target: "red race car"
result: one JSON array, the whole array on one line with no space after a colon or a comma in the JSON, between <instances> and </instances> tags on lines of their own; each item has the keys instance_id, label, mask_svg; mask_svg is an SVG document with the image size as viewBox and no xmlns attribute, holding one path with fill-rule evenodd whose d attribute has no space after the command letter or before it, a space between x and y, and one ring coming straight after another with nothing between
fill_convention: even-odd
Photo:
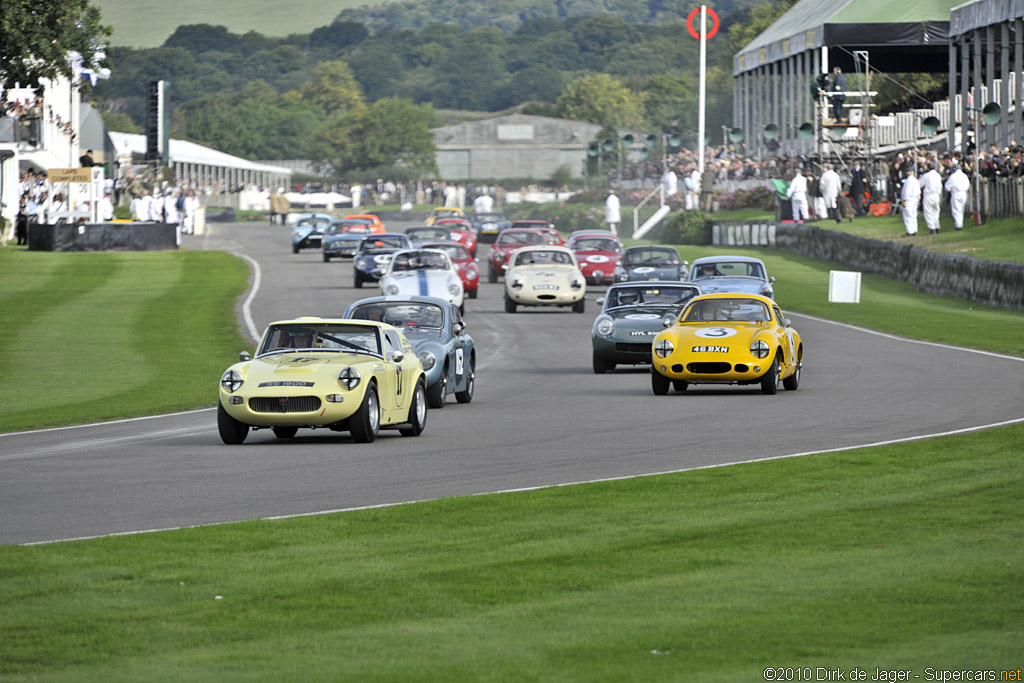
<instances>
[{"instance_id":1,"label":"red race car","mask_svg":"<svg viewBox=\"0 0 1024 683\"><path fill-rule=\"evenodd\" d=\"M509 228L499 233L488 254L488 281L492 283L497 282L498 276L504 275L504 266L512 252L524 246L543 245L547 243L545 235L540 230L529 228Z\"/></svg>"},{"instance_id":2,"label":"red race car","mask_svg":"<svg viewBox=\"0 0 1024 683\"><path fill-rule=\"evenodd\" d=\"M588 284L612 284L614 280L613 273L621 258L624 250L622 242L611 231L601 230L581 230L572 233L566 246L576 253L577 259L581 270Z\"/></svg>"},{"instance_id":3,"label":"red race car","mask_svg":"<svg viewBox=\"0 0 1024 683\"><path fill-rule=\"evenodd\" d=\"M435 221L433 225L439 227L443 227L450 230L453 240L465 246L471 255L475 256L475 252L478 238L476 232L471 223L467 220L459 218L440 218Z\"/></svg>"},{"instance_id":4,"label":"red race car","mask_svg":"<svg viewBox=\"0 0 1024 683\"><path fill-rule=\"evenodd\" d=\"M564 241L561 235L552 223L544 220L517 220L512 222L510 227L515 228L531 228L540 230L548 236L547 243L551 245L564 245Z\"/></svg>"},{"instance_id":5,"label":"red race car","mask_svg":"<svg viewBox=\"0 0 1024 683\"><path fill-rule=\"evenodd\" d=\"M469 298L473 299L477 298L479 281L479 270L476 259L469 252L465 245L454 242L435 242L422 245L425 249L438 249L446 252L457 269L462 282L465 295Z\"/></svg>"}]
</instances>

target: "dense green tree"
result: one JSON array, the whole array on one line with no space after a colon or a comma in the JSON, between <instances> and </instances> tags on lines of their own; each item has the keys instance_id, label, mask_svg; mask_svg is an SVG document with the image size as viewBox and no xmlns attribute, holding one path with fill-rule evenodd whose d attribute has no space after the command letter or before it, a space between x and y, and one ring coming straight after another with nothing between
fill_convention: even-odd
<instances>
[{"instance_id":1,"label":"dense green tree","mask_svg":"<svg viewBox=\"0 0 1024 683\"><path fill-rule=\"evenodd\" d=\"M310 34L308 44L311 49L328 48L339 50L364 42L370 35L365 26L359 23L348 21L338 21L329 25L315 29Z\"/></svg>"},{"instance_id":2,"label":"dense green tree","mask_svg":"<svg viewBox=\"0 0 1024 683\"><path fill-rule=\"evenodd\" d=\"M438 106L458 109L491 110L496 104L496 91L507 80L506 51L506 37L502 32L492 27L468 30L452 45L446 58L440 63L437 83L438 91L434 101Z\"/></svg>"},{"instance_id":3,"label":"dense green tree","mask_svg":"<svg viewBox=\"0 0 1024 683\"><path fill-rule=\"evenodd\" d=\"M72 70L68 60L68 53L74 51L83 56L83 66L98 70L103 64L102 42L110 33L110 28L100 25L100 11L85 0L40 1L36 0L3 0L0 4L0 90L16 86L40 87L40 79L53 79L60 75L72 77Z\"/></svg>"},{"instance_id":4,"label":"dense green tree","mask_svg":"<svg viewBox=\"0 0 1024 683\"><path fill-rule=\"evenodd\" d=\"M645 102L646 120L656 129L663 132L676 132L683 128L696 128L698 109L698 96L696 79L688 74L678 73L654 76L646 82L644 89L647 94Z\"/></svg>"},{"instance_id":5,"label":"dense green tree","mask_svg":"<svg viewBox=\"0 0 1024 683\"><path fill-rule=\"evenodd\" d=\"M241 45L239 35L230 33L226 26L203 24L185 24L178 27L165 41L163 47L170 48L181 48L194 53L199 53L214 49L226 52L237 51Z\"/></svg>"},{"instance_id":6,"label":"dense green tree","mask_svg":"<svg viewBox=\"0 0 1024 683\"><path fill-rule=\"evenodd\" d=\"M180 128L172 133L234 155L254 159L278 159L303 158L307 156L309 139L319 122L316 110L296 97L281 97L274 88L264 81L256 80L227 97L216 95L204 97L181 108Z\"/></svg>"},{"instance_id":7,"label":"dense green tree","mask_svg":"<svg viewBox=\"0 0 1024 683\"><path fill-rule=\"evenodd\" d=\"M418 106L409 100L394 98L384 98L372 104L362 113L351 112L337 117L317 135L312 148L312 159L332 167L341 175L387 168L406 169L412 178L436 171L436 148L432 131L433 115L429 107Z\"/></svg>"},{"instance_id":8,"label":"dense green tree","mask_svg":"<svg viewBox=\"0 0 1024 683\"><path fill-rule=\"evenodd\" d=\"M328 115L333 117L351 112L362 114L366 106L360 87L348 65L343 62L334 61L319 63L314 71L312 80L301 89L301 96L304 101L322 110Z\"/></svg>"},{"instance_id":9,"label":"dense green tree","mask_svg":"<svg viewBox=\"0 0 1024 683\"><path fill-rule=\"evenodd\" d=\"M565 118L596 123L610 128L625 127L639 127L643 125L643 106L646 94L632 92L606 74L598 74L580 78L568 84L556 102L559 115Z\"/></svg>"}]
</instances>

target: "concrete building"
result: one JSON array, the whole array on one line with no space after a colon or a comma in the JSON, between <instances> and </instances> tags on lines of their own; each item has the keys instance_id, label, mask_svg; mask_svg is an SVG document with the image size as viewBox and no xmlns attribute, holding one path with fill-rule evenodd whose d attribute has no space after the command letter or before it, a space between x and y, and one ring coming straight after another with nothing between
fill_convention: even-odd
<instances>
[{"instance_id":1,"label":"concrete building","mask_svg":"<svg viewBox=\"0 0 1024 683\"><path fill-rule=\"evenodd\" d=\"M584 175L589 144L595 140L601 130L601 125L577 121L519 114L513 114L483 120L452 125L434 129L439 176L447 180L479 180L513 178L527 178L544 179L552 177L561 167L566 167L575 178Z\"/></svg>"}]
</instances>

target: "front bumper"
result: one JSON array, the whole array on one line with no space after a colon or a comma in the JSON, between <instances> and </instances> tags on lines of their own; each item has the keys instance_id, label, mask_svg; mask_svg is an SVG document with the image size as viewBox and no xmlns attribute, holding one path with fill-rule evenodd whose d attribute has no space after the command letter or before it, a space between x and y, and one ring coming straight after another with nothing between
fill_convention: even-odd
<instances>
[{"instance_id":1,"label":"front bumper","mask_svg":"<svg viewBox=\"0 0 1024 683\"><path fill-rule=\"evenodd\" d=\"M328 391L318 391L316 387L275 387L273 391L264 390L246 391L244 386L233 394L220 389L220 403L231 417L244 424L256 427L290 426L303 427L319 427L326 426L349 419L360 407L364 393L361 386L347 392L339 388ZM342 400L333 402L327 400L328 395L340 396Z\"/></svg>"},{"instance_id":2,"label":"front bumper","mask_svg":"<svg viewBox=\"0 0 1024 683\"><path fill-rule=\"evenodd\" d=\"M655 370L671 380L683 380L693 383L747 384L759 382L771 368L773 357L757 358L751 355L746 358L736 356L732 354L694 352L678 350L665 358L660 358L652 352L652 359Z\"/></svg>"},{"instance_id":3,"label":"front bumper","mask_svg":"<svg viewBox=\"0 0 1024 683\"><path fill-rule=\"evenodd\" d=\"M560 306L571 305L583 299L586 293L585 288L574 290L568 287L564 287L557 289L529 290L525 288L519 290L506 286L506 295L518 305L531 306Z\"/></svg>"}]
</instances>

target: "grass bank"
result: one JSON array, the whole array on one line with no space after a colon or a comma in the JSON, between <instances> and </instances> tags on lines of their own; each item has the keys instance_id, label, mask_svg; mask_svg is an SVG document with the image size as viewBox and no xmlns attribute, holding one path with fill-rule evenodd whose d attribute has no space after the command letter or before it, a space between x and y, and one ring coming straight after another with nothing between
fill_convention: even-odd
<instances>
[{"instance_id":1,"label":"grass bank","mask_svg":"<svg viewBox=\"0 0 1024 683\"><path fill-rule=\"evenodd\" d=\"M250 345L240 334L233 306L246 287L248 268L242 261L220 252L155 252L65 253L33 252L8 246L0 249L0 291L4 292L0 323L0 431L13 431L114 419L210 406L216 402L217 381L228 359Z\"/></svg>"},{"instance_id":2,"label":"grass bank","mask_svg":"<svg viewBox=\"0 0 1024 683\"><path fill-rule=\"evenodd\" d=\"M0 676L7 680L50 680L641 681L757 681L768 667L910 670L924 678L927 669L1016 670L1024 640L1024 549L1021 545L1024 425L928 442L541 491L454 499L311 518L238 524L44 546L0 548Z\"/></svg>"}]
</instances>

